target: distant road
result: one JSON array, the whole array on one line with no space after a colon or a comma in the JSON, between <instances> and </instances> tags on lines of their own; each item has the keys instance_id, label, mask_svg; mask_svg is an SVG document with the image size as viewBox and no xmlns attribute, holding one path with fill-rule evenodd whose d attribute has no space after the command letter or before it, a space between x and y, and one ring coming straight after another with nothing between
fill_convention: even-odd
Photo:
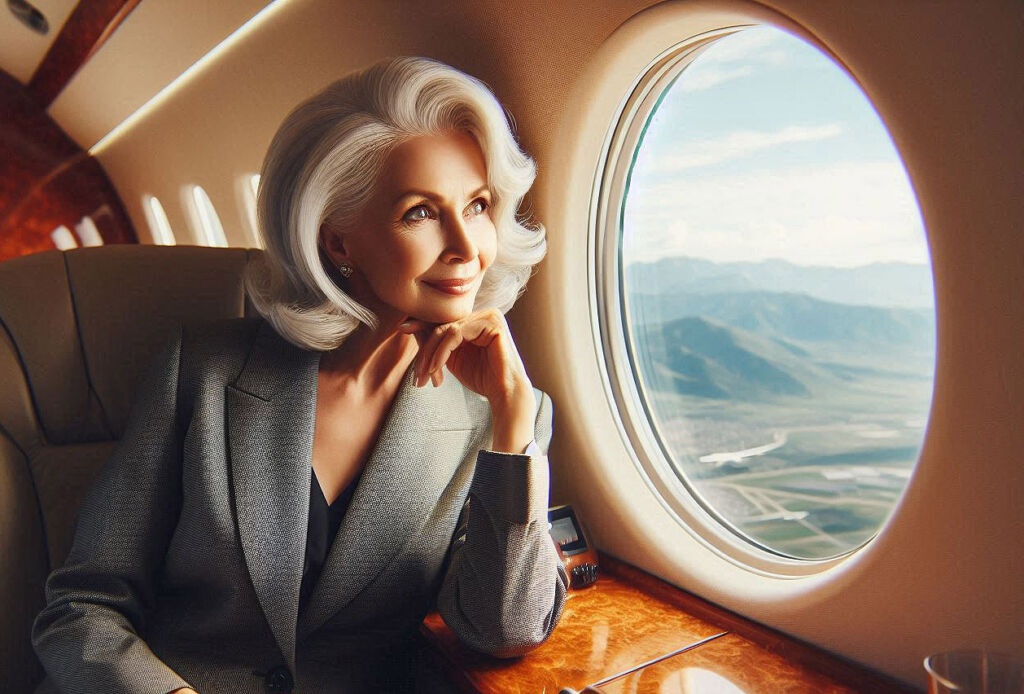
<instances>
[{"instance_id":1,"label":"distant road","mask_svg":"<svg viewBox=\"0 0 1024 694\"><path fill-rule=\"evenodd\" d=\"M746 458L759 456L784 446L788 439L787 432L774 432L774 439L772 443L767 444L760 446L737 451L714 453L699 457L699 462L713 464L717 467L730 462L737 463L742 462Z\"/></svg>"}]
</instances>

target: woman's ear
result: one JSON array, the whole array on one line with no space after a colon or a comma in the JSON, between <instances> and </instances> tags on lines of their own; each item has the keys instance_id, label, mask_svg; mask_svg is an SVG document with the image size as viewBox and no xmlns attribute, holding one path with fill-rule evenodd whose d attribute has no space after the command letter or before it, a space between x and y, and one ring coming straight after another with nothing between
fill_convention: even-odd
<instances>
[{"instance_id":1,"label":"woman's ear","mask_svg":"<svg viewBox=\"0 0 1024 694\"><path fill-rule=\"evenodd\" d=\"M319 231L319 245L323 252L332 262L336 266L349 260L342 234L325 221L321 225Z\"/></svg>"}]
</instances>

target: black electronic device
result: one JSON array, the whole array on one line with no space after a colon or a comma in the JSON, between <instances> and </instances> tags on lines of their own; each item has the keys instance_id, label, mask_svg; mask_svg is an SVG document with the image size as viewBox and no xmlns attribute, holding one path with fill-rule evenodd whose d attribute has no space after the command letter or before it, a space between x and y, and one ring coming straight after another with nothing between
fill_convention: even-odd
<instances>
[{"instance_id":1,"label":"black electronic device","mask_svg":"<svg viewBox=\"0 0 1024 694\"><path fill-rule=\"evenodd\" d=\"M577 589L591 585L596 581L598 574L598 559L596 550L590 541L581 522L573 508L567 504L550 508L548 512L549 532L570 579L570 589Z\"/></svg>"}]
</instances>

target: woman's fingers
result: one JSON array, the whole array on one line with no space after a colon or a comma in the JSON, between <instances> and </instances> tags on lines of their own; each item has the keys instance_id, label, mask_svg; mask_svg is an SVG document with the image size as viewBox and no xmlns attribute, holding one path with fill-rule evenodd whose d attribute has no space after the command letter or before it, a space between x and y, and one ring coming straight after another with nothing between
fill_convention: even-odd
<instances>
[{"instance_id":1,"label":"woman's fingers","mask_svg":"<svg viewBox=\"0 0 1024 694\"><path fill-rule=\"evenodd\" d=\"M414 380L416 387L425 384L429 372L424 367L427 357L435 347L435 344L441 335L440 331L444 327L415 320L408 320L399 326L400 331L413 335L418 344L418 351L414 361Z\"/></svg>"},{"instance_id":2,"label":"woman's fingers","mask_svg":"<svg viewBox=\"0 0 1024 694\"><path fill-rule=\"evenodd\" d=\"M509 368L523 370L518 354L509 354L511 339L505 340L501 337L508 332L504 317L497 311L492 309L479 312L450 323L435 325L412 319L399 326L401 331L415 336L419 346L414 369L416 386L423 386L429 379L436 387L442 384L445 377L444 370L452 356L459 348L472 346L480 349L480 354L473 359L484 359L500 371ZM482 381L479 386L485 387ZM516 352L513 346L511 352Z\"/></svg>"},{"instance_id":3,"label":"woman's fingers","mask_svg":"<svg viewBox=\"0 0 1024 694\"><path fill-rule=\"evenodd\" d=\"M451 354L464 340L462 332L456 328L447 330L446 333L440 341L431 356L428 369L432 372L442 370Z\"/></svg>"},{"instance_id":4,"label":"woman's fingers","mask_svg":"<svg viewBox=\"0 0 1024 694\"><path fill-rule=\"evenodd\" d=\"M427 334L426 339L421 343L419 351L416 358L416 386L425 385L433 369L430 367L432 358L436 351L439 344L446 336L450 330L451 323L437 326Z\"/></svg>"}]
</instances>

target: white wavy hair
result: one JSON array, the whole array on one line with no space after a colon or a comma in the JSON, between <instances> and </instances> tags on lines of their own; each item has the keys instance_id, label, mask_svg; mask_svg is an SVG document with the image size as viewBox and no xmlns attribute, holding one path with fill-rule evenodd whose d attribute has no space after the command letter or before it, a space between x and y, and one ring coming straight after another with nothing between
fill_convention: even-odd
<instances>
[{"instance_id":1,"label":"white wavy hair","mask_svg":"<svg viewBox=\"0 0 1024 694\"><path fill-rule=\"evenodd\" d=\"M257 311L287 340L304 349L323 351L335 348L361 324L376 326L376 316L340 288L341 276L319 245L320 225L329 218L341 230L349 229L371 196L391 149L412 137L455 131L470 133L480 147L485 159L498 247L495 260L484 276L473 307L509 310L524 289L533 267L545 256L545 227L517 216L519 205L535 179L535 162L519 148L500 104L484 83L441 62L421 57L398 57L385 60L338 80L295 108L286 118L272 140L263 164L257 199L259 230L265 249L262 262L250 264L245 273L245 289Z\"/></svg>"}]
</instances>

